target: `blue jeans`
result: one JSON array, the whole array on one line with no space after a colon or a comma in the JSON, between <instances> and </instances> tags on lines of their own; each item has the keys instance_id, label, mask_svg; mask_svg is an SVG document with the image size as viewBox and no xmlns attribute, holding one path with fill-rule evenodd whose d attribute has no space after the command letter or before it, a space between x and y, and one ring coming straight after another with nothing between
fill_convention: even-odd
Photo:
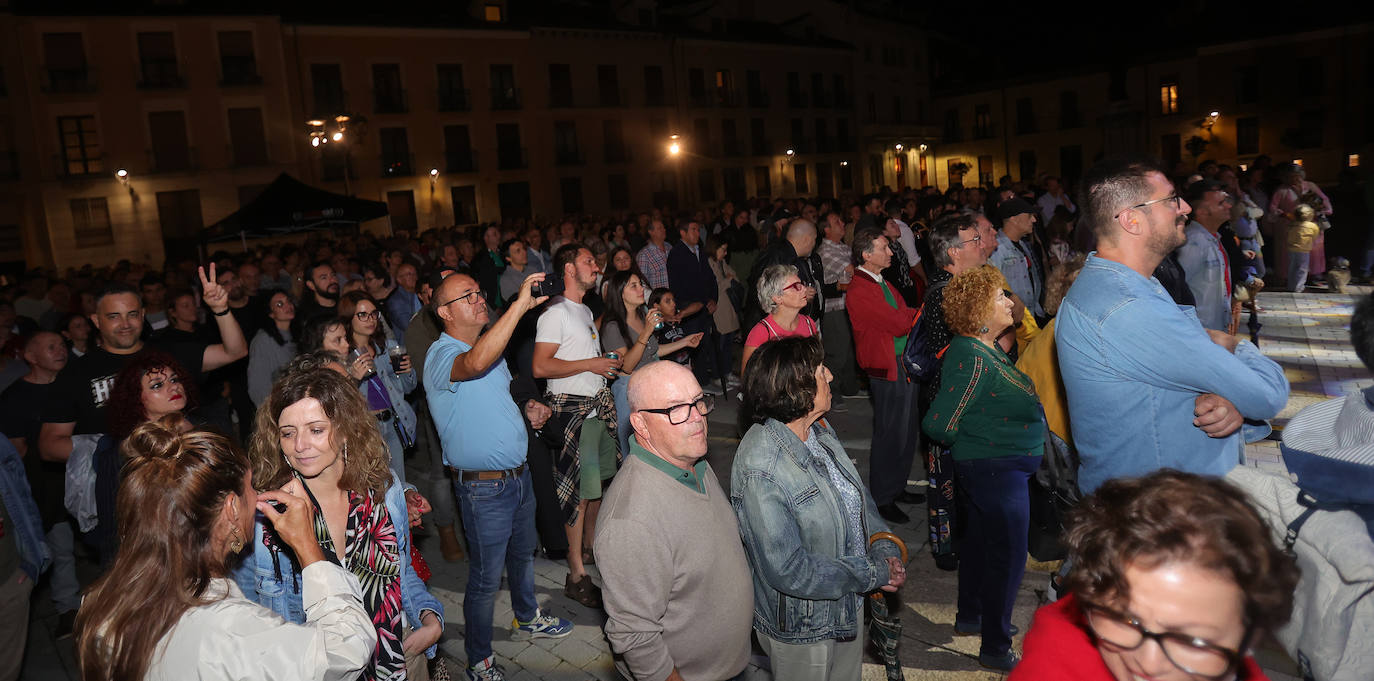
<instances>
[{"instance_id":1,"label":"blue jeans","mask_svg":"<svg viewBox=\"0 0 1374 681\"><path fill-rule=\"evenodd\" d=\"M500 587L503 565L506 571L514 614L521 621L532 620L538 610L535 595L533 560L536 547L535 501L529 469L517 478L467 481L454 480L454 490L460 504L462 520L470 551L470 569L463 607L465 626L464 643L468 666L474 665L492 655L493 613L495 596Z\"/></svg>"},{"instance_id":2,"label":"blue jeans","mask_svg":"<svg viewBox=\"0 0 1374 681\"><path fill-rule=\"evenodd\" d=\"M1025 571L1029 523L1029 479L1039 468L1042 456L1016 456L954 461L957 478L956 490L967 500L967 523L960 553L956 622L972 624L981 621L981 653L994 656L1005 655L1011 646L1010 621L1017 591Z\"/></svg>"}]
</instances>

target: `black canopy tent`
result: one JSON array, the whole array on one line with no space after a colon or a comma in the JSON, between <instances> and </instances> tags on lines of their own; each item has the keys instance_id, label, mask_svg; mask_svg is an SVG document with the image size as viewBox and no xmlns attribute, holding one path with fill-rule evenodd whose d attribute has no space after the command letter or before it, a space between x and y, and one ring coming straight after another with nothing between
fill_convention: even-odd
<instances>
[{"instance_id":1,"label":"black canopy tent","mask_svg":"<svg viewBox=\"0 0 1374 681\"><path fill-rule=\"evenodd\" d=\"M255 199L232 214L205 229L204 243L212 243L274 236L346 226L355 227L362 222L387 216L388 210L385 203L341 195L308 185L283 172Z\"/></svg>"}]
</instances>

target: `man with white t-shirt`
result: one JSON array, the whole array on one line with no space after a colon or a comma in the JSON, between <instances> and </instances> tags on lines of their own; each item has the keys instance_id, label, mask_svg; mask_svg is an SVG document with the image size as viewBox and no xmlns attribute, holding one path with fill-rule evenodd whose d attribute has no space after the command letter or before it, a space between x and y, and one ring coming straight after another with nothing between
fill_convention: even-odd
<instances>
[{"instance_id":1,"label":"man with white t-shirt","mask_svg":"<svg viewBox=\"0 0 1374 681\"><path fill-rule=\"evenodd\" d=\"M603 357L599 337L592 312L582 301L586 293L595 287L599 268L590 249L574 243L561 246L553 256L554 269L562 276L565 292L549 301L537 324L532 368L534 377L547 379L548 401L554 413L545 428L556 428L562 439L562 447L555 453L554 478L556 492L564 514L569 545L568 558L570 572L565 583L565 594L586 606L600 608L600 591L587 575L584 562L591 544L584 537L593 537L603 486L614 475L621 458L618 445L616 410L606 379L614 378L622 360Z\"/></svg>"}]
</instances>

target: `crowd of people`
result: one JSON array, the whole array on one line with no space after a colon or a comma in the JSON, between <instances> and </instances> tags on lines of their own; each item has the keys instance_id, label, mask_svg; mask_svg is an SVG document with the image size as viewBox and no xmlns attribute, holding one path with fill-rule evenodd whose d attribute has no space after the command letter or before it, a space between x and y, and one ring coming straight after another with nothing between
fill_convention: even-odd
<instances>
[{"instance_id":1,"label":"crowd of people","mask_svg":"<svg viewBox=\"0 0 1374 681\"><path fill-rule=\"evenodd\" d=\"M335 235L193 260L31 273L0 291L0 529L0 577L25 606L2 626L24 626L33 580L47 578L62 634L74 632L85 679L174 678L196 667L205 678L428 679L445 626L462 626L467 679L505 679L492 651L495 597L507 578L514 640L569 636L574 624L539 608L533 583L536 552L567 563L566 596L607 614L605 632L625 679L741 679L756 639L778 679L857 679L865 643L863 594L902 589L907 570L889 529L926 515L935 564L958 573L956 634L981 636L980 664L1024 678L1263 678L1246 651L1286 620L1297 570L1241 495L1216 479L1241 462L1245 442L1286 404L1289 386L1280 367L1236 334L1242 306L1254 307L1265 278L1300 291L1324 272L1323 221L1333 206L1298 166L1238 170L1208 162L1184 179L1146 158L1103 160L1083 177L1076 199L1057 177L995 187L886 191L856 200L754 200L673 215L658 212L376 235ZM1013 647L1012 607L1024 574L1029 524L1028 484L1049 444L1074 453L1084 500L1075 511L1060 600L1040 612L1021 656ZM461 621L427 590L428 569L409 531L425 517L446 561L469 561ZM737 405L739 441L727 495L707 461L707 415L725 401ZM868 477L862 478L826 415L872 400ZM80 542L99 560L103 575L82 593L74 568ZM904 358L921 349L939 359L918 369ZM909 477L929 478L928 494L907 487Z\"/></svg>"}]
</instances>

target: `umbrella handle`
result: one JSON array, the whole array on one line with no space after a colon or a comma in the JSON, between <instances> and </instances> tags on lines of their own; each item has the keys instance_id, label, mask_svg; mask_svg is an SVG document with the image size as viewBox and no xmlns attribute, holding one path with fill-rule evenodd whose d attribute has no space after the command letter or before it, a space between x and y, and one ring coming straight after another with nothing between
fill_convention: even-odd
<instances>
[{"instance_id":1,"label":"umbrella handle","mask_svg":"<svg viewBox=\"0 0 1374 681\"><path fill-rule=\"evenodd\" d=\"M869 536L868 544L870 547L879 540L889 540L895 543L899 549L902 563L908 562L909 556L907 546L901 538L890 532L879 532Z\"/></svg>"}]
</instances>

